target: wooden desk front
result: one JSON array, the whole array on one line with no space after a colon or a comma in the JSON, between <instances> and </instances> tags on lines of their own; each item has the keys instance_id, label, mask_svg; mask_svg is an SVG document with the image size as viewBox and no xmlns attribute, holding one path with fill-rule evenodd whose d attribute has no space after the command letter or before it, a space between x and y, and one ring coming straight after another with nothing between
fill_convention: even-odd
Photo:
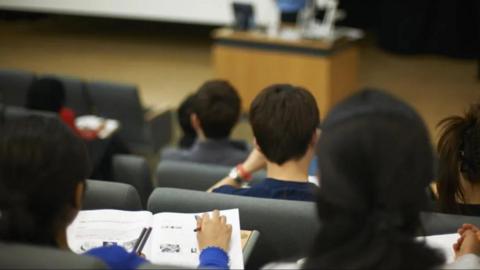
<instances>
[{"instance_id":1,"label":"wooden desk front","mask_svg":"<svg viewBox=\"0 0 480 270\"><path fill-rule=\"evenodd\" d=\"M287 83L304 87L311 91L317 100L322 116L336 103L357 89L357 74L358 50L354 43L346 40L340 40L332 44L311 40L289 41L269 37L261 33L249 32L237 32L227 29L220 29L213 32L214 42L212 53L216 77L229 80L238 90L242 99L243 110L248 111L250 105L255 96L264 88L275 83Z\"/></svg>"}]
</instances>

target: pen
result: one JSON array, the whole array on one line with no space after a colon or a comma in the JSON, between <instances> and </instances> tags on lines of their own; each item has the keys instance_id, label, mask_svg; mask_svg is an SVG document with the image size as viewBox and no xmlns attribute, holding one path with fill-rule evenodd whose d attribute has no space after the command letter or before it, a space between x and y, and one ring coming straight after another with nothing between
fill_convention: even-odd
<instances>
[{"instance_id":1,"label":"pen","mask_svg":"<svg viewBox=\"0 0 480 270\"><path fill-rule=\"evenodd\" d=\"M141 242L137 252L137 254L141 254L142 251L151 233L152 229L152 227L148 227L148 229L147 229L143 238L142 242Z\"/></svg>"},{"instance_id":2,"label":"pen","mask_svg":"<svg viewBox=\"0 0 480 270\"><path fill-rule=\"evenodd\" d=\"M137 250L146 232L147 228L144 227L141 232L139 237L137 239L135 243L132 251L136 253Z\"/></svg>"},{"instance_id":3,"label":"pen","mask_svg":"<svg viewBox=\"0 0 480 270\"><path fill-rule=\"evenodd\" d=\"M198 227L193 230L194 232L198 232L201 231L201 227L200 226ZM200 218L201 220L201 216L197 215L195 215L195 219L198 221Z\"/></svg>"}]
</instances>

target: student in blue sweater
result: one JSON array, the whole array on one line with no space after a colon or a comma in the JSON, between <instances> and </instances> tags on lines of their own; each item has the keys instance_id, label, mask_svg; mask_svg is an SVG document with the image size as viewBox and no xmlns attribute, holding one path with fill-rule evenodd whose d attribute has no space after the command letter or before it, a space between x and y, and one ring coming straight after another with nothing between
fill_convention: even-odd
<instances>
[{"instance_id":1,"label":"student in blue sweater","mask_svg":"<svg viewBox=\"0 0 480 270\"><path fill-rule=\"evenodd\" d=\"M86 178L90 172L90 166L85 146L82 140L77 136L65 125L55 118L33 116L0 123L0 241L22 243L43 246L56 247L60 249L69 250L67 242L66 229L74 219L81 208L86 186ZM198 221L203 230L197 234L200 251L200 268L224 268L228 266L228 256L226 252L229 246L231 231L231 226L226 224L226 220L216 210L212 216L205 215ZM118 246L109 246L90 250L86 255L95 256L104 262L112 269L135 269L147 260Z\"/></svg>"}]
</instances>

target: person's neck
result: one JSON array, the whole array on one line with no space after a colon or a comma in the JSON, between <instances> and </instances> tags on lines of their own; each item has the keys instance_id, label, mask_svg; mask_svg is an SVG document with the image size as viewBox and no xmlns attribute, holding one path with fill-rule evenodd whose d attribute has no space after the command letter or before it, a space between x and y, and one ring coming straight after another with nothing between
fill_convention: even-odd
<instances>
[{"instance_id":1,"label":"person's neck","mask_svg":"<svg viewBox=\"0 0 480 270\"><path fill-rule=\"evenodd\" d=\"M65 227L64 229L59 231L56 236L56 242L59 249L66 250L70 250L69 246L68 245L66 231L67 231Z\"/></svg>"},{"instance_id":2,"label":"person's neck","mask_svg":"<svg viewBox=\"0 0 480 270\"><path fill-rule=\"evenodd\" d=\"M297 182L308 182L308 169L312 158L307 155L302 158L298 160L290 160L286 162L281 165L271 162L267 161L267 177L282 181Z\"/></svg>"},{"instance_id":3,"label":"person's neck","mask_svg":"<svg viewBox=\"0 0 480 270\"><path fill-rule=\"evenodd\" d=\"M464 198L464 202L462 203L469 204L480 204L480 184L476 184L472 183L465 179L461 176L460 179L460 184L463 192Z\"/></svg>"}]
</instances>

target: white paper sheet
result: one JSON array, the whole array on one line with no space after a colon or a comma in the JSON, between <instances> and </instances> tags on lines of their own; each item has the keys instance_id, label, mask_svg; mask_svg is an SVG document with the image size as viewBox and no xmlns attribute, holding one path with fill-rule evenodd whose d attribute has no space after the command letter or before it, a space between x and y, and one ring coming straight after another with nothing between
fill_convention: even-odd
<instances>
[{"instance_id":1,"label":"white paper sheet","mask_svg":"<svg viewBox=\"0 0 480 270\"><path fill-rule=\"evenodd\" d=\"M447 234L437 235L422 237L417 237L418 242L419 241L425 241L427 245L431 247L439 250L444 254L446 261L447 264L454 262L455 258L455 254L453 248L453 244L456 243L458 238L461 237L456 233L452 233L454 234Z\"/></svg>"},{"instance_id":2,"label":"white paper sheet","mask_svg":"<svg viewBox=\"0 0 480 270\"><path fill-rule=\"evenodd\" d=\"M196 234L193 230L197 227L195 215L201 215L201 213L191 214L167 213L160 213L155 215L153 220L154 228L151 239L151 247L150 260L155 264L169 264L195 268L200 263L198 258L199 252ZM239 213L238 209L220 211L221 215L226 216L228 224L232 224L232 235L229 253L231 269L244 269L244 264L241 243Z\"/></svg>"},{"instance_id":3,"label":"white paper sheet","mask_svg":"<svg viewBox=\"0 0 480 270\"><path fill-rule=\"evenodd\" d=\"M83 253L93 248L110 245L119 245L123 247L128 251L132 251L133 247L143 228L151 226L153 217L151 213L147 211L131 211L109 210L89 210L85 211L80 211L73 223L67 228L67 239L70 249L76 253ZM149 254L149 246L145 245L143 254Z\"/></svg>"}]
</instances>

